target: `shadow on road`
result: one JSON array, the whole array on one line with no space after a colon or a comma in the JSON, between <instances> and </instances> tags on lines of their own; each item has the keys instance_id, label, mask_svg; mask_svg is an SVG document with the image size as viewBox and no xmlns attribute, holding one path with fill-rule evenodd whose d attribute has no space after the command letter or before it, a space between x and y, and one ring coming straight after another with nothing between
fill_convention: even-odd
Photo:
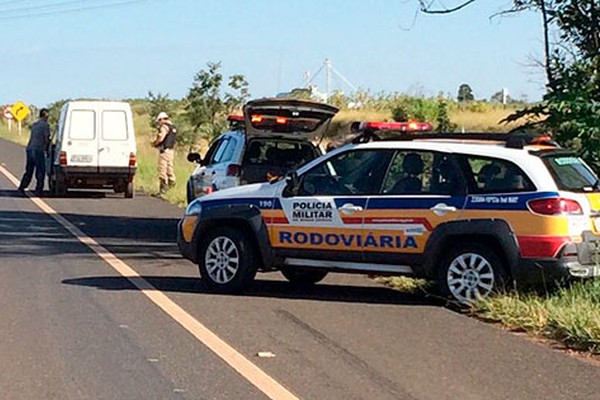
<instances>
[{"instance_id":1,"label":"shadow on road","mask_svg":"<svg viewBox=\"0 0 600 400\"><path fill-rule=\"evenodd\" d=\"M155 259L158 254L162 258L172 259L181 257L176 244L176 228L178 220L173 218L151 218L72 214L65 213L60 214L87 235L95 239L110 251L124 258ZM1 211L0 216L0 256L13 257L47 257L55 255L71 254L92 255L91 250L86 246L81 244L68 232L51 217L43 213L33 212Z\"/></svg>"},{"instance_id":2,"label":"shadow on road","mask_svg":"<svg viewBox=\"0 0 600 400\"><path fill-rule=\"evenodd\" d=\"M0 190L0 197L7 198L26 197L20 193L15 189L13 190Z\"/></svg>"},{"instance_id":3,"label":"shadow on road","mask_svg":"<svg viewBox=\"0 0 600 400\"><path fill-rule=\"evenodd\" d=\"M429 305L444 305L439 299L423 294L416 294L404 293L381 286L364 286L325 284L319 284L306 288L297 287L285 281L267 280L257 280L238 297L254 297L327 301L355 303L380 304ZM208 294L215 295L208 291L199 278L159 276L146 276L130 278L110 276L98 276L63 280L62 284L92 287L102 290L116 291L127 290L140 290L133 284L139 282L139 286L147 287L147 282L162 292Z\"/></svg>"}]
</instances>

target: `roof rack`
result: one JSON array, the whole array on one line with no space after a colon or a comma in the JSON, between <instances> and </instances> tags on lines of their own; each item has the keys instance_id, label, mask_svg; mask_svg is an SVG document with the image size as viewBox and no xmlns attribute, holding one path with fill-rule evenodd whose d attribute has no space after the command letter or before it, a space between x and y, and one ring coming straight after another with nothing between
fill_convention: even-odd
<instances>
[{"instance_id":1,"label":"roof rack","mask_svg":"<svg viewBox=\"0 0 600 400\"><path fill-rule=\"evenodd\" d=\"M518 131L510 133L479 133L475 132L459 133L435 133L429 132L425 133L411 132L398 132L386 131L385 136L378 135L376 131L366 130L351 140L352 144L365 143L372 141L407 141L423 139L442 139L463 140L486 141L505 142L505 146L509 148L521 149L528 145L544 145L556 147L560 147L552 138L549 134L530 133L526 132Z\"/></svg>"}]
</instances>

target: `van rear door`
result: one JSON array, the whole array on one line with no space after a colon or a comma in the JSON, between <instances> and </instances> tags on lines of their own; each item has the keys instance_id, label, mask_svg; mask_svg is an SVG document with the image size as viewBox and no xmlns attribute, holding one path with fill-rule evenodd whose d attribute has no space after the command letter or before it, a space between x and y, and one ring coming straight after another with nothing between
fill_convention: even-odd
<instances>
[{"instance_id":1,"label":"van rear door","mask_svg":"<svg viewBox=\"0 0 600 400\"><path fill-rule=\"evenodd\" d=\"M97 139L96 124L97 115L95 110L82 108L80 109L72 109L68 114L67 120L68 128L68 134L62 146L67 155L68 165L87 170L89 167L89 172L95 172L97 168L98 164Z\"/></svg>"},{"instance_id":2,"label":"van rear door","mask_svg":"<svg viewBox=\"0 0 600 400\"><path fill-rule=\"evenodd\" d=\"M126 168L129 166L130 154L135 152L133 130L129 123L128 112L124 109L118 109L104 109L99 111L99 117L98 154L98 164L99 172L110 172L115 168Z\"/></svg>"}]
</instances>

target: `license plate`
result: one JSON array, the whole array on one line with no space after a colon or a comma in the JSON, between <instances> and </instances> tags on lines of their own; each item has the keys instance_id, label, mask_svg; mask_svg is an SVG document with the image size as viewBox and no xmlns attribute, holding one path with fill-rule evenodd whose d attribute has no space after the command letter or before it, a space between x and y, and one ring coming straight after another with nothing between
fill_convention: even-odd
<instances>
[{"instance_id":1,"label":"license plate","mask_svg":"<svg viewBox=\"0 0 600 400\"><path fill-rule=\"evenodd\" d=\"M92 162L93 158L93 156L91 155L80 155L74 154L76 155L72 155L70 161L76 163L88 163Z\"/></svg>"}]
</instances>

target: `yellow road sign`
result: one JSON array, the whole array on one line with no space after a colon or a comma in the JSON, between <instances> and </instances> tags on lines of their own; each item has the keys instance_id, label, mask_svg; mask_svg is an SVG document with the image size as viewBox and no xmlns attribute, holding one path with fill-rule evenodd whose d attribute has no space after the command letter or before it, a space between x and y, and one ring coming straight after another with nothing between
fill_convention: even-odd
<instances>
[{"instance_id":1,"label":"yellow road sign","mask_svg":"<svg viewBox=\"0 0 600 400\"><path fill-rule=\"evenodd\" d=\"M19 122L23 120L30 114L30 110L28 106L23 102L22 101L18 101L10 108L10 112L14 117Z\"/></svg>"}]
</instances>

